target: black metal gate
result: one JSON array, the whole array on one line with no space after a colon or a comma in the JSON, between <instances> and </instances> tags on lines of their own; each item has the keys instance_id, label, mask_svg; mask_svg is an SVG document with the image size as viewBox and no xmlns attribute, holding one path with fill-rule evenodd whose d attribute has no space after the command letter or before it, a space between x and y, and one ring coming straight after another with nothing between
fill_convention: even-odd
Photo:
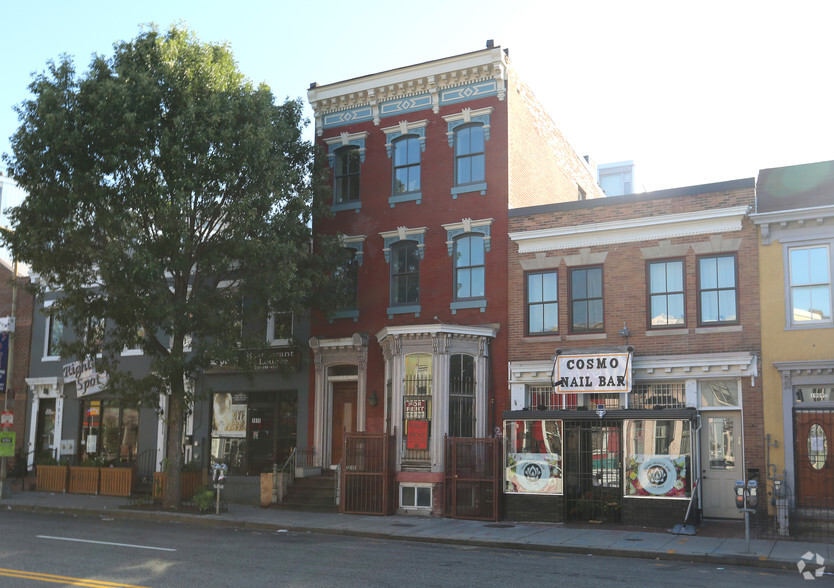
<instances>
[{"instance_id":1,"label":"black metal gate","mask_svg":"<svg viewBox=\"0 0 834 588\"><path fill-rule=\"evenodd\" d=\"M460 519L498 521L500 516L499 508L501 496L501 475L500 466L501 446L500 439L446 438L446 498L445 511L447 516Z\"/></svg>"},{"instance_id":2,"label":"black metal gate","mask_svg":"<svg viewBox=\"0 0 834 588\"><path fill-rule=\"evenodd\" d=\"M564 422L564 468L566 521L580 522L620 522L622 495L622 421L601 420L597 421Z\"/></svg>"},{"instance_id":3,"label":"black metal gate","mask_svg":"<svg viewBox=\"0 0 834 588\"><path fill-rule=\"evenodd\" d=\"M341 513L355 514L392 515L395 507L394 493L395 453L395 443L396 435L390 436L384 433L363 433L345 433L344 450L341 470L339 508Z\"/></svg>"}]
</instances>

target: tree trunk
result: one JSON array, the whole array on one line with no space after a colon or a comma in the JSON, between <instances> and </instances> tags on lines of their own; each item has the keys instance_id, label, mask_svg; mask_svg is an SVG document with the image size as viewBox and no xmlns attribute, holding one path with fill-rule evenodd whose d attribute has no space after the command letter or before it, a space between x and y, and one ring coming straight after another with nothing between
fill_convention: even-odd
<instances>
[{"instance_id":1,"label":"tree trunk","mask_svg":"<svg viewBox=\"0 0 834 588\"><path fill-rule=\"evenodd\" d=\"M167 459L166 482L163 499L163 508L177 509L181 504L183 455L184 405L182 390L175 390L176 383L173 383L168 405L167 424L168 429L166 455Z\"/></svg>"}]
</instances>

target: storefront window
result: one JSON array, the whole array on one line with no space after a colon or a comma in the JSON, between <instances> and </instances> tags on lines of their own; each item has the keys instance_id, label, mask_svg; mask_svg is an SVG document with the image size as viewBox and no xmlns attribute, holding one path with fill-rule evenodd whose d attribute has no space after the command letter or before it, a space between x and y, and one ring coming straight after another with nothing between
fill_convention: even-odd
<instances>
[{"instance_id":1,"label":"storefront window","mask_svg":"<svg viewBox=\"0 0 834 588\"><path fill-rule=\"evenodd\" d=\"M138 451L139 413L138 408L122 407L119 402L111 400L90 400L82 403L81 460L98 458L105 463L131 463L135 461Z\"/></svg>"},{"instance_id":2,"label":"storefront window","mask_svg":"<svg viewBox=\"0 0 834 588\"><path fill-rule=\"evenodd\" d=\"M629 441L625 458L625 496L650 497L689 498L691 490L691 425L689 421L681 420L627 420L625 424L626 428L626 437Z\"/></svg>"},{"instance_id":3,"label":"storefront window","mask_svg":"<svg viewBox=\"0 0 834 588\"><path fill-rule=\"evenodd\" d=\"M230 475L256 475L273 470L273 465L281 466L290 455L297 442L297 427L298 395L296 390L281 391L262 391L215 393L213 399L211 454L213 462L228 465Z\"/></svg>"},{"instance_id":4,"label":"storefront window","mask_svg":"<svg viewBox=\"0 0 834 588\"><path fill-rule=\"evenodd\" d=\"M562 443L562 421L554 420L519 420L505 422L504 440L505 450L505 493L563 494L562 462L563 458Z\"/></svg>"}]
</instances>

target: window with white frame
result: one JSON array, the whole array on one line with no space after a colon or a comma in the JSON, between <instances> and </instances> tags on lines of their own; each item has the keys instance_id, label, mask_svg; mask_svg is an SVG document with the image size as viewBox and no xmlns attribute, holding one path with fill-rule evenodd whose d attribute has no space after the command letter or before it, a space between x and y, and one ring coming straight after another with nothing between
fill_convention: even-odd
<instances>
[{"instance_id":1,"label":"window with white frame","mask_svg":"<svg viewBox=\"0 0 834 588\"><path fill-rule=\"evenodd\" d=\"M400 504L403 509L413 509L418 508L422 509L431 508L432 504L432 486L428 484L412 484L406 485L404 484L400 486Z\"/></svg>"},{"instance_id":2,"label":"window with white frame","mask_svg":"<svg viewBox=\"0 0 834 588\"><path fill-rule=\"evenodd\" d=\"M684 264L684 260L668 260L648 263L649 307L649 328L680 327L685 325Z\"/></svg>"},{"instance_id":3,"label":"window with white frame","mask_svg":"<svg viewBox=\"0 0 834 588\"><path fill-rule=\"evenodd\" d=\"M273 346L284 346L289 345L293 334L293 312L276 312L269 316L267 324L267 341Z\"/></svg>"},{"instance_id":4,"label":"window with white frame","mask_svg":"<svg viewBox=\"0 0 834 588\"><path fill-rule=\"evenodd\" d=\"M827 245L795 247L789 249L790 303L792 325L803 325L823 323L831 323L832 319L831 306L831 287L829 249Z\"/></svg>"},{"instance_id":5,"label":"window with white frame","mask_svg":"<svg viewBox=\"0 0 834 588\"><path fill-rule=\"evenodd\" d=\"M738 305L737 266L735 253L727 255L717 255L701 257L698 261L698 287L699 309L699 324L706 325L736 324L739 320L737 311Z\"/></svg>"},{"instance_id":6,"label":"window with white frame","mask_svg":"<svg viewBox=\"0 0 834 588\"><path fill-rule=\"evenodd\" d=\"M55 301L46 301L44 304L44 311L46 318L44 345L44 358L55 358L60 357L60 345L63 339L64 325L60 318L59 318L53 305Z\"/></svg>"}]
</instances>

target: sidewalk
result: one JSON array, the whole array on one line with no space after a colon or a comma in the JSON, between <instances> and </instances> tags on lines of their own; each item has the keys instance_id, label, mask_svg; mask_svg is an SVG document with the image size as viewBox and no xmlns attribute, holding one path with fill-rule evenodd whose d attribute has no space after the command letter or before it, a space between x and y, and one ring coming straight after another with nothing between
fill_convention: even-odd
<instances>
[{"instance_id":1,"label":"sidewalk","mask_svg":"<svg viewBox=\"0 0 834 588\"><path fill-rule=\"evenodd\" d=\"M118 518L171 521L263 530L324 533L398 540L462 544L477 546L610 556L699 562L721 565L741 565L796 570L798 561L808 552L820 555L828 561L834 561L834 546L826 543L811 543L777 540L751 540L748 554L743 522L722 524L725 532L703 528L694 536L674 535L663 529L644 529L578 526L548 523L487 522L397 515L384 517L296 511L236 504L229 504L227 513L200 515L129 509L130 499L117 497L27 491L13 493L11 497L0 501L0 510L64 512Z\"/></svg>"}]
</instances>

